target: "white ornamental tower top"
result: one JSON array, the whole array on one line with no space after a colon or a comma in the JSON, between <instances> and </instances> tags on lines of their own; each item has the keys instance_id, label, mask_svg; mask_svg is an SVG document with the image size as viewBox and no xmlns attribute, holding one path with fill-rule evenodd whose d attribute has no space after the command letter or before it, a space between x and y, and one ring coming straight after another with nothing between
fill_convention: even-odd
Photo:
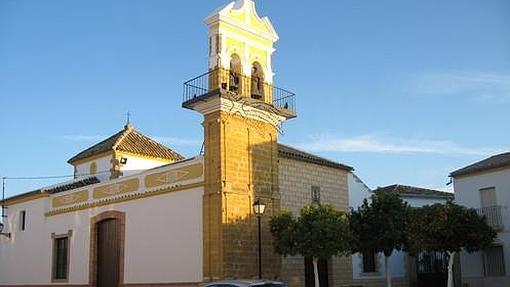
<instances>
[{"instance_id":1,"label":"white ornamental tower top","mask_svg":"<svg viewBox=\"0 0 510 287\"><path fill-rule=\"evenodd\" d=\"M237 0L216 10L204 20L209 28L209 39L210 43L209 60L209 70L219 68L235 70L247 76L252 75L254 69L263 75L264 81L271 84L274 76L272 69L271 58L274 51L274 43L278 40L278 36L271 22L268 17L261 17L257 14L255 4L252 0Z\"/></svg>"}]
</instances>

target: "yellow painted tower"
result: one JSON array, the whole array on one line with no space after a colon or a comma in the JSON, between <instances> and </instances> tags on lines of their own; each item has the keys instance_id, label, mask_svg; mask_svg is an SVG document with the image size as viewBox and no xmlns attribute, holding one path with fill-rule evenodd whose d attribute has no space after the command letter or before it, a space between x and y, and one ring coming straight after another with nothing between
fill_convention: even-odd
<instances>
[{"instance_id":1,"label":"yellow painted tower","mask_svg":"<svg viewBox=\"0 0 510 287\"><path fill-rule=\"evenodd\" d=\"M262 219L262 273L264 278L274 278L280 275L280 257L274 254L269 229L269 218L280 210L280 196L278 184L278 152L277 139L280 125L284 120L295 117L294 94L274 86L271 59L278 36L268 18L258 17L253 0L237 0L213 12L205 21L209 28L209 72L184 83L184 107L204 114L205 180L205 190L203 200L203 275L205 281L229 278L255 278L258 272L257 221L252 206L257 199L267 207Z\"/></svg>"}]
</instances>

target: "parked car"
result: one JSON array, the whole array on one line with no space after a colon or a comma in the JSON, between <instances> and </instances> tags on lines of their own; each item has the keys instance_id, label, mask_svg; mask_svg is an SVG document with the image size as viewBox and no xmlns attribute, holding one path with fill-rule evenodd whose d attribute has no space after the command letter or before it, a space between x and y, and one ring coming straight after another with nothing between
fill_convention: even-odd
<instances>
[{"instance_id":1,"label":"parked car","mask_svg":"<svg viewBox=\"0 0 510 287\"><path fill-rule=\"evenodd\" d=\"M217 281L204 284L202 287L285 287L285 285L281 282L274 281L268 280L226 280L224 281Z\"/></svg>"}]
</instances>

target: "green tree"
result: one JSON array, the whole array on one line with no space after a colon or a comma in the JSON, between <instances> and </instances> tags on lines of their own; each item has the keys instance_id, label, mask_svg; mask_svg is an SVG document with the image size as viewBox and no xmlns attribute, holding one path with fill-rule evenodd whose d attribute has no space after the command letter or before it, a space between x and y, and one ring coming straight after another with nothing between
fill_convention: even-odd
<instances>
[{"instance_id":1,"label":"green tree","mask_svg":"<svg viewBox=\"0 0 510 287\"><path fill-rule=\"evenodd\" d=\"M350 254L349 235L349 228L346 214L335 209L331 205L308 205L302 208L299 218L295 218L289 213L283 213L272 218L270 223L271 229L274 239L274 246L275 252L284 256L299 254L313 259L315 286L319 287L319 281L317 264L319 259L327 259L333 256Z\"/></svg>"},{"instance_id":2,"label":"green tree","mask_svg":"<svg viewBox=\"0 0 510 287\"><path fill-rule=\"evenodd\" d=\"M410 207L400 197L398 193L392 192L376 192L371 197L370 203L366 198L357 210L351 210L349 217L349 221L351 233L351 239L352 253L363 252L370 252L383 253L385 257L386 275L387 286L391 287L391 275L388 260L394 250L402 250L406 244L406 227L408 223Z\"/></svg>"},{"instance_id":3,"label":"green tree","mask_svg":"<svg viewBox=\"0 0 510 287\"><path fill-rule=\"evenodd\" d=\"M272 218L270 222L270 230L274 238L273 245L274 249L276 253L284 256L291 255L296 255L297 252L296 247L296 241L295 237L296 233L296 226L297 222L290 212L282 212L281 214Z\"/></svg>"},{"instance_id":4,"label":"green tree","mask_svg":"<svg viewBox=\"0 0 510 287\"><path fill-rule=\"evenodd\" d=\"M414 251L434 251L445 252L449 255L448 272L448 287L454 287L453 266L456 254L462 250L470 253L482 250L490 246L497 235L493 228L487 224L485 217L478 215L476 210L457 205L451 202L444 204L437 204L426 206L416 210L412 213L411 220L408 230L409 248Z\"/></svg>"}]
</instances>

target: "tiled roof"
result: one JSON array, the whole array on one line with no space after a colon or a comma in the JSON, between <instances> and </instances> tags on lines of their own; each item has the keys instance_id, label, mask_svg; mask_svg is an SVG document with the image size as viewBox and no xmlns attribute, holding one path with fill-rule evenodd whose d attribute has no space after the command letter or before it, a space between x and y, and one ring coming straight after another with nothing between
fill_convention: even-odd
<instances>
[{"instance_id":1,"label":"tiled roof","mask_svg":"<svg viewBox=\"0 0 510 287\"><path fill-rule=\"evenodd\" d=\"M510 167L510 152L506 152L508 153L504 153L492 156L486 159L477 162L465 167L452 172L450 176L454 177L484 171L497 168L506 167Z\"/></svg>"},{"instance_id":2,"label":"tiled roof","mask_svg":"<svg viewBox=\"0 0 510 287\"><path fill-rule=\"evenodd\" d=\"M130 125L126 125L125 128L112 136L72 157L67 163L71 163L108 151L121 151L154 158L167 159L175 161L183 159L183 156L146 136L137 131Z\"/></svg>"},{"instance_id":3,"label":"tiled roof","mask_svg":"<svg viewBox=\"0 0 510 287\"><path fill-rule=\"evenodd\" d=\"M307 152L305 152L289 146L281 144L278 144L278 153L280 157L282 157L296 160L303 161L329 167L337 168L349 171L351 171L354 169L352 167L339 163L329 160Z\"/></svg>"},{"instance_id":4,"label":"tiled roof","mask_svg":"<svg viewBox=\"0 0 510 287\"><path fill-rule=\"evenodd\" d=\"M417 187L395 184L384 187L379 187L373 191L376 192L395 192L406 195L418 195L422 196L435 197L454 198L454 194L452 193L435 190Z\"/></svg>"},{"instance_id":5,"label":"tiled roof","mask_svg":"<svg viewBox=\"0 0 510 287\"><path fill-rule=\"evenodd\" d=\"M35 190L18 194L14 195L4 199L5 200L0 200L0 203L3 204L8 204L10 200L11 201L21 198L34 195L42 194L44 192L40 189L36 189L38 190Z\"/></svg>"},{"instance_id":6,"label":"tiled roof","mask_svg":"<svg viewBox=\"0 0 510 287\"><path fill-rule=\"evenodd\" d=\"M94 184L99 183L100 181L97 177L93 176L68 182L58 184L50 187L44 188L42 190L51 194L62 192Z\"/></svg>"}]
</instances>

